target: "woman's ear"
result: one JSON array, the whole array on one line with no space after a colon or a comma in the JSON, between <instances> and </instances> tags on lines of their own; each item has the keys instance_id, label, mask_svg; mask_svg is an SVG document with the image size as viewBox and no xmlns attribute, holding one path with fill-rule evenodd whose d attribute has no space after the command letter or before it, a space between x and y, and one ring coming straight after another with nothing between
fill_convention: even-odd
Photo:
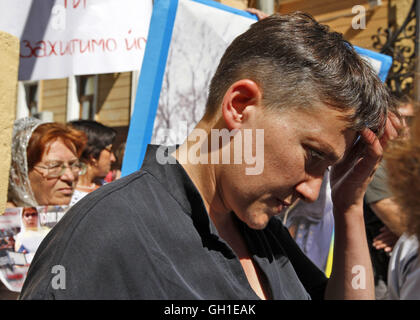
<instances>
[{"instance_id":1,"label":"woman's ear","mask_svg":"<svg viewBox=\"0 0 420 320\"><path fill-rule=\"evenodd\" d=\"M90 154L89 159L88 165L95 167L98 165L98 160L96 159L91 155Z\"/></svg>"},{"instance_id":2,"label":"woman's ear","mask_svg":"<svg viewBox=\"0 0 420 320\"><path fill-rule=\"evenodd\" d=\"M261 105L262 93L260 87L254 81L247 79L241 79L232 84L226 92L222 102L222 114L229 130L238 129L247 119L250 108Z\"/></svg>"}]
</instances>

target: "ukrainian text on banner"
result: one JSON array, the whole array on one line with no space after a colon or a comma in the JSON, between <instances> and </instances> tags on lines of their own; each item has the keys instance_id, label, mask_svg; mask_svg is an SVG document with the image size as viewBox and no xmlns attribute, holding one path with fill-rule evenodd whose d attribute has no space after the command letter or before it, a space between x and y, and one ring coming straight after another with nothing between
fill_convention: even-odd
<instances>
[{"instance_id":1,"label":"ukrainian text on banner","mask_svg":"<svg viewBox=\"0 0 420 320\"><path fill-rule=\"evenodd\" d=\"M251 24L256 22L257 18L252 14L226 6L212 0L155 0L148 38L148 43L140 74L134 110L131 120L122 170L122 175L128 175L141 167L147 144L152 143L170 145L181 144L200 119L204 113L210 81L225 50L234 38L248 29ZM357 52L371 64L384 82L392 62L392 58L369 50L356 47Z\"/></svg>"},{"instance_id":2,"label":"ukrainian text on banner","mask_svg":"<svg viewBox=\"0 0 420 320\"><path fill-rule=\"evenodd\" d=\"M19 80L33 80L61 78L73 75L122 72L140 69L145 49L152 8L152 0L18 0L0 0L0 10L2 17L0 21L0 30L7 32L16 36L20 39L20 57Z\"/></svg>"},{"instance_id":3,"label":"ukrainian text on banner","mask_svg":"<svg viewBox=\"0 0 420 320\"><path fill-rule=\"evenodd\" d=\"M61 219L68 209L68 206L39 206L37 207L29 207L7 208L5 212L0 215L0 279L9 290L16 292L20 292L26 277L31 262L38 247L44 238L55 224Z\"/></svg>"}]
</instances>

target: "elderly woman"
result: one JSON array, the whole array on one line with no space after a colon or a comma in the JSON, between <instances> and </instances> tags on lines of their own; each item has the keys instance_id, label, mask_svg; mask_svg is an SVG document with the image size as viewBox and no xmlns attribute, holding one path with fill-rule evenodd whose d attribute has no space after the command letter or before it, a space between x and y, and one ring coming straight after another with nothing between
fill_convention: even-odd
<instances>
[{"instance_id":1,"label":"elderly woman","mask_svg":"<svg viewBox=\"0 0 420 320\"><path fill-rule=\"evenodd\" d=\"M417 115L411 128L409 136L403 134L403 139L393 143L385 156L388 173L389 177L388 182L390 186L396 202L400 205L405 232L399 239L393 249L388 271L388 298L393 300L420 299L420 263L419 248L420 226L420 154L420 117ZM409 122L413 116L405 116L403 113L403 122Z\"/></svg>"},{"instance_id":2,"label":"elderly woman","mask_svg":"<svg viewBox=\"0 0 420 320\"><path fill-rule=\"evenodd\" d=\"M39 205L69 205L80 172L83 168L83 164L78 161L86 142L85 134L61 124L55 123L43 123L39 120L32 118L23 118L15 121L13 129L12 142L12 158L9 179L8 200L7 207L26 207L23 211L22 222L27 220L28 224L22 224L22 230L30 229L29 235L36 235L35 247L39 244L48 230L33 226L35 220L28 211ZM17 238L17 249L26 252L33 251L24 240L29 234L22 232ZM7 290L0 281L0 299L16 299L18 294Z\"/></svg>"},{"instance_id":3,"label":"elderly woman","mask_svg":"<svg viewBox=\"0 0 420 320\"><path fill-rule=\"evenodd\" d=\"M86 143L86 137L84 133L59 123L43 123L39 120L32 118L24 118L15 121L13 130L12 151L12 160L9 178L8 207L32 207L40 205L69 205L72 196L80 173L83 169L83 164L78 160Z\"/></svg>"},{"instance_id":4,"label":"elderly woman","mask_svg":"<svg viewBox=\"0 0 420 320\"><path fill-rule=\"evenodd\" d=\"M75 193L70 204L74 204L89 193L95 190L105 183L104 179L111 170L111 166L116 160L113 150L113 145L116 135L116 131L110 127L104 125L98 122L90 120L77 120L69 123L72 127L85 133L88 139L86 147L81 156L81 161L85 163L87 167L85 173L81 175L76 187Z\"/></svg>"}]
</instances>

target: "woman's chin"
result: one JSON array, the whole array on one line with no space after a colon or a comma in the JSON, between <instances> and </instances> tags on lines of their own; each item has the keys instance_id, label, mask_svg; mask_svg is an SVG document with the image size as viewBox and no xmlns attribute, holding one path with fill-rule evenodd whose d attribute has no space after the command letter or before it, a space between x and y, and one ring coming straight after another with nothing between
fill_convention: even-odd
<instances>
[{"instance_id":1,"label":"woman's chin","mask_svg":"<svg viewBox=\"0 0 420 320\"><path fill-rule=\"evenodd\" d=\"M267 225L271 217L264 213L263 213L256 217L253 217L247 221L245 222L251 229L260 230L264 229Z\"/></svg>"},{"instance_id":2,"label":"woman's chin","mask_svg":"<svg viewBox=\"0 0 420 320\"><path fill-rule=\"evenodd\" d=\"M61 195L60 197L56 197L56 198L50 200L47 205L58 205L65 206L69 205L70 201L72 197L72 194L68 195Z\"/></svg>"}]
</instances>

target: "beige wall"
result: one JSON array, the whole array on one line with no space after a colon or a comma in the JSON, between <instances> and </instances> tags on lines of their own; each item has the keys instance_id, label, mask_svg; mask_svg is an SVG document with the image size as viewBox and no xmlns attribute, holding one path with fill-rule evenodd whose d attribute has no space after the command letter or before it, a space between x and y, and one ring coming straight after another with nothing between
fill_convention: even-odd
<instances>
[{"instance_id":1,"label":"beige wall","mask_svg":"<svg viewBox=\"0 0 420 320\"><path fill-rule=\"evenodd\" d=\"M9 34L0 31L0 68L1 72L0 83L0 153L2 155L0 159L0 214L4 211L7 198L8 178L11 158L10 157L12 128L15 117L15 112L17 89L17 82L19 58L19 40L15 37Z\"/></svg>"},{"instance_id":2,"label":"beige wall","mask_svg":"<svg viewBox=\"0 0 420 320\"><path fill-rule=\"evenodd\" d=\"M413 0L389 0L390 4L390 8L393 12L393 17L392 17L397 26L401 26L405 19L407 15L408 14L413 2Z\"/></svg>"},{"instance_id":3,"label":"beige wall","mask_svg":"<svg viewBox=\"0 0 420 320\"><path fill-rule=\"evenodd\" d=\"M220 0L217 2L220 2L229 6L239 9L246 9L248 4L248 0Z\"/></svg>"},{"instance_id":4,"label":"beige wall","mask_svg":"<svg viewBox=\"0 0 420 320\"><path fill-rule=\"evenodd\" d=\"M96 120L108 126L114 127L127 126L129 125L130 118L131 86L131 72L126 72L122 73L100 74L98 80L98 86L97 91L98 95L97 102L97 109Z\"/></svg>"},{"instance_id":5,"label":"beige wall","mask_svg":"<svg viewBox=\"0 0 420 320\"><path fill-rule=\"evenodd\" d=\"M54 80L46 80L40 81L39 96L39 111L49 111L53 112L53 121L64 123L66 122L66 111L67 99L68 79L56 79Z\"/></svg>"},{"instance_id":6,"label":"beige wall","mask_svg":"<svg viewBox=\"0 0 420 320\"><path fill-rule=\"evenodd\" d=\"M354 45L377 51L373 46L372 36L377 35L378 28L388 28L389 12L388 0L382 0L382 5L374 8L371 10L366 10L366 29L355 29L351 26L354 15L352 11L353 6L358 5L362 5L367 9L369 9L368 1L359 0L313 0L309 1L301 0L297 0L281 4L277 7L280 13L288 13L296 11L301 11L306 12L312 15L319 21L330 26L335 31L343 33L344 37Z\"/></svg>"}]
</instances>

